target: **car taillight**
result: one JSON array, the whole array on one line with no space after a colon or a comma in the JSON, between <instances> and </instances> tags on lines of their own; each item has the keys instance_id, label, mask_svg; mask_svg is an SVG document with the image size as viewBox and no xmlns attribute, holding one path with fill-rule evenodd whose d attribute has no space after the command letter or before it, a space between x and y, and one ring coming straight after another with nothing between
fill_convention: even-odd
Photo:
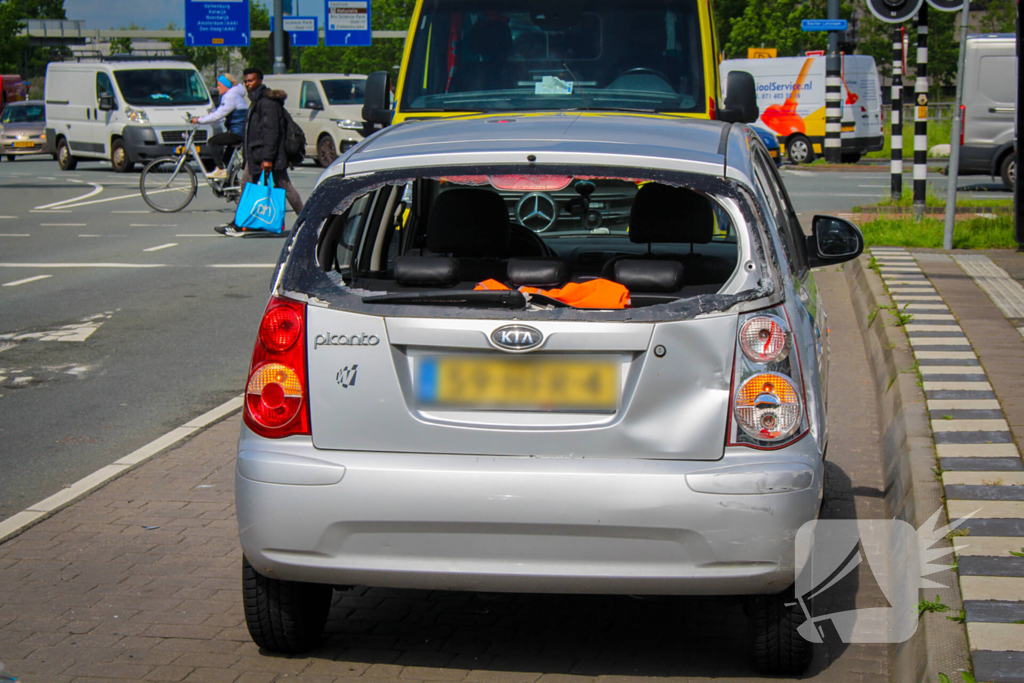
<instances>
[{"instance_id":1,"label":"car taillight","mask_svg":"<svg viewBox=\"0 0 1024 683\"><path fill-rule=\"evenodd\" d=\"M311 434L309 415L304 324L306 304L274 296L270 301L261 321L253 354L246 388L243 420L250 429L261 436L269 438Z\"/></svg>"},{"instance_id":2,"label":"car taillight","mask_svg":"<svg viewBox=\"0 0 1024 683\"><path fill-rule=\"evenodd\" d=\"M964 143L964 136L966 128L966 109L965 105L960 105L961 125L960 137L960 141L961 147Z\"/></svg>"},{"instance_id":3,"label":"car taillight","mask_svg":"<svg viewBox=\"0 0 1024 683\"><path fill-rule=\"evenodd\" d=\"M784 358L788 351L789 330L785 323L777 316L767 315L761 315L745 321L741 328L739 338L741 348L748 358L756 363L764 363Z\"/></svg>"},{"instance_id":4,"label":"car taillight","mask_svg":"<svg viewBox=\"0 0 1024 683\"><path fill-rule=\"evenodd\" d=\"M798 351L795 347L792 331L784 308L779 306L768 310L745 314L740 317L730 399L731 412L728 430L728 444L763 449L775 449L789 444L803 436L808 430L808 417L804 408L805 399Z\"/></svg>"}]
</instances>

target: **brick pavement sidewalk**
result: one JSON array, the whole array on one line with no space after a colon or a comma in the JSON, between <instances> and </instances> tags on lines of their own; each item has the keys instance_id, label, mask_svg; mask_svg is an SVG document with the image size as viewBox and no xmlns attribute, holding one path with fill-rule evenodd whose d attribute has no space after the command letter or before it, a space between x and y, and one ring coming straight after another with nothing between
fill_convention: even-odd
<instances>
[{"instance_id":1,"label":"brick pavement sidewalk","mask_svg":"<svg viewBox=\"0 0 1024 683\"><path fill-rule=\"evenodd\" d=\"M201 432L181 446L157 456L0 545L0 660L25 683L90 682L122 680L255 683L265 681L464 681L468 683L623 683L656 677L677 682L707 677L753 680L745 655L747 623L740 600L672 597L505 595L374 589L336 590L325 641L315 650L294 659L259 652L244 627L240 586L241 558L233 509L234 459L239 422L237 414ZM852 423L835 427L825 512L835 517L880 516L881 499L877 428ZM834 397L836 414L848 414L872 398L873 390L843 274L828 272L818 280L830 301L835 351L848 360L838 371L859 376ZM856 683L888 678L886 645L819 645L809 678ZM859 579L860 571L850 574L855 583L836 597L849 607L876 605L878 586Z\"/></svg>"},{"instance_id":2,"label":"brick pavement sidewalk","mask_svg":"<svg viewBox=\"0 0 1024 683\"><path fill-rule=\"evenodd\" d=\"M973 514L954 540L974 672L978 681L1024 683L1024 557L1011 554L1024 552L1024 463L1021 458L1024 435L1024 341L1019 330L1024 323L1024 290L984 255L910 253L901 248L872 248L872 253L892 298L901 311L911 316L905 327L919 367L929 411L950 520Z\"/></svg>"}]
</instances>

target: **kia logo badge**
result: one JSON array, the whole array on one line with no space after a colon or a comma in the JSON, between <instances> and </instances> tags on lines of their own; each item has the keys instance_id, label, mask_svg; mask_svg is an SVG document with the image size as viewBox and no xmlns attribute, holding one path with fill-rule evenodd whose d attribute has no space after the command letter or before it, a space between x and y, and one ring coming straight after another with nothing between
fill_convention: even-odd
<instances>
[{"instance_id":1,"label":"kia logo badge","mask_svg":"<svg viewBox=\"0 0 1024 683\"><path fill-rule=\"evenodd\" d=\"M511 351L524 351L533 349L539 346L543 340L543 336L540 331L532 327L521 325L508 325L496 329L491 335L491 340L497 347Z\"/></svg>"}]
</instances>

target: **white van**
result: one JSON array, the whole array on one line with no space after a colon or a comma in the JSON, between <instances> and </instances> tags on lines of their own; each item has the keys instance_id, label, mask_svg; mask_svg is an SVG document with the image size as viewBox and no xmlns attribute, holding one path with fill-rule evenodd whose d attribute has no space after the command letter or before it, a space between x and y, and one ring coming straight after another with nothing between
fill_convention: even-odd
<instances>
[{"instance_id":1,"label":"white van","mask_svg":"<svg viewBox=\"0 0 1024 683\"><path fill-rule=\"evenodd\" d=\"M186 117L202 115L213 109L210 95L199 73L191 63L172 59L144 60L113 56L95 62L56 62L48 64L45 85L47 150L56 155L62 170L73 170L79 160L109 160L115 172L131 171L135 163L173 154L176 146L184 141L187 131ZM200 144L223 129L220 124L201 126L195 141Z\"/></svg>"},{"instance_id":2,"label":"white van","mask_svg":"<svg viewBox=\"0 0 1024 683\"><path fill-rule=\"evenodd\" d=\"M747 71L754 76L760 113L759 124L774 132L784 152L793 163L811 163L817 154L822 154L825 135L825 87L826 59L823 55L779 58L724 60L720 67L723 88L730 71ZM842 141L842 158L844 162L856 162L865 152L883 149L883 130L880 81L874 59L866 55L844 55L842 59L843 96Z\"/></svg>"},{"instance_id":3,"label":"white van","mask_svg":"<svg viewBox=\"0 0 1024 683\"><path fill-rule=\"evenodd\" d=\"M268 88L283 90L287 93L285 108L305 134L307 145L306 155L317 160L320 166L325 167L363 138L362 108L366 76L358 74L333 74L312 73L302 74L266 75L264 81Z\"/></svg>"},{"instance_id":4,"label":"white van","mask_svg":"<svg viewBox=\"0 0 1024 683\"><path fill-rule=\"evenodd\" d=\"M1015 175L1015 129L1017 90L1017 76L1016 35L1010 34L969 35L967 39L963 94L964 124L958 172L962 175L980 174L1001 177L1007 191L1013 191Z\"/></svg>"}]
</instances>

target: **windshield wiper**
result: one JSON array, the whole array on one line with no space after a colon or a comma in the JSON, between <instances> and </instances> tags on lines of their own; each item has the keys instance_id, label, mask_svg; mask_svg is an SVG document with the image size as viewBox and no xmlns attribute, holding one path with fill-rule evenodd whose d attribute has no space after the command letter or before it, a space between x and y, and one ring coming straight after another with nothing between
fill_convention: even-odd
<instances>
[{"instance_id":1,"label":"windshield wiper","mask_svg":"<svg viewBox=\"0 0 1024 683\"><path fill-rule=\"evenodd\" d=\"M397 304L480 307L497 308L522 309L526 308L527 300L521 292L514 290L471 290L461 291L439 290L435 291L385 294L380 296L363 297L363 303L372 304L380 303Z\"/></svg>"},{"instance_id":2,"label":"windshield wiper","mask_svg":"<svg viewBox=\"0 0 1024 683\"><path fill-rule=\"evenodd\" d=\"M570 111L584 111L600 113L601 112L629 112L655 114L658 113L664 113L664 110L659 110L651 108L638 108L616 107L604 107L597 105L599 106L592 106L586 110L582 110L577 108Z\"/></svg>"}]
</instances>

